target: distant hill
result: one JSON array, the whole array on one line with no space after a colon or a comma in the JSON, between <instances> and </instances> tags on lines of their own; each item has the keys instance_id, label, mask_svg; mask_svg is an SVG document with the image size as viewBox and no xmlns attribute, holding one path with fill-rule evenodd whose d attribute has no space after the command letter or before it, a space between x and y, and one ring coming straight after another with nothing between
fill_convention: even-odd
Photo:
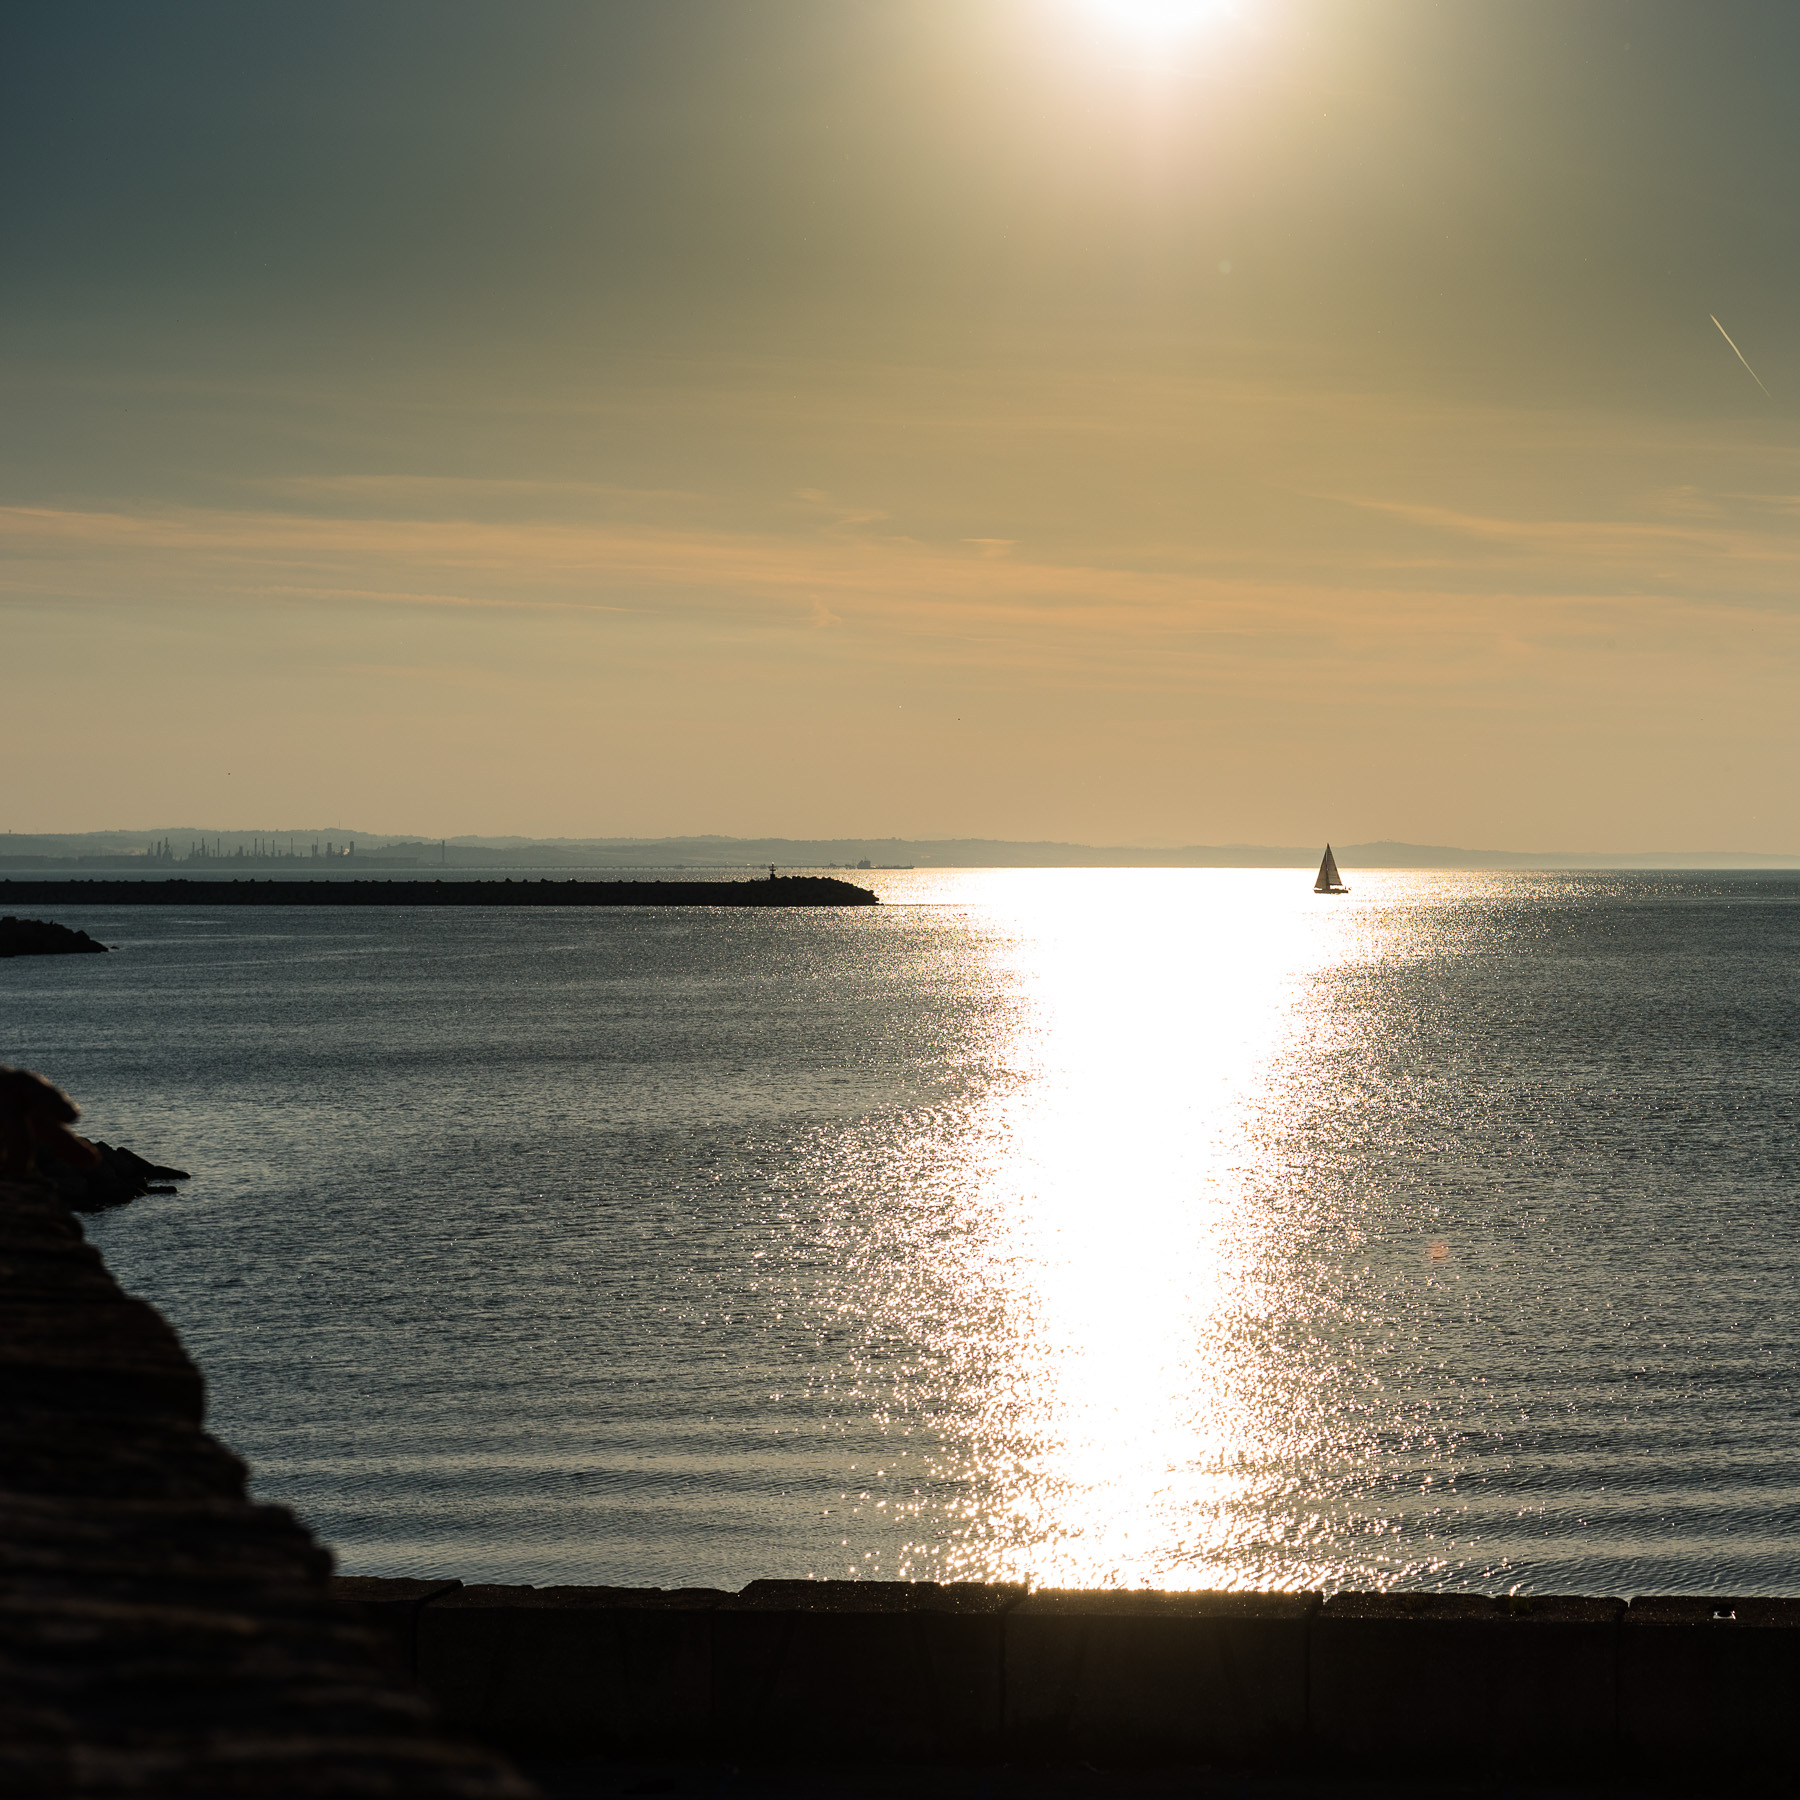
<instances>
[{"instance_id":1,"label":"distant hill","mask_svg":"<svg viewBox=\"0 0 1800 1800\"><path fill-rule=\"evenodd\" d=\"M25 869L93 862L118 867L140 862L155 845L169 845L176 860L160 867L177 875L196 849L193 865L217 871L223 863L265 868L292 858L343 857L351 845L357 866L476 869L694 869L760 867L773 863L782 868L872 867L1242 867L1299 868L1315 866L1324 846L1233 845L1157 848L983 839L748 839L714 835L658 838L548 839L468 836L443 840L391 836L338 827L253 831L171 827L72 834L0 834L0 868ZM1338 862L1345 869L1747 869L1800 867L1800 853L1652 851L1617 852L1480 850L1382 841L1335 846Z\"/></svg>"}]
</instances>

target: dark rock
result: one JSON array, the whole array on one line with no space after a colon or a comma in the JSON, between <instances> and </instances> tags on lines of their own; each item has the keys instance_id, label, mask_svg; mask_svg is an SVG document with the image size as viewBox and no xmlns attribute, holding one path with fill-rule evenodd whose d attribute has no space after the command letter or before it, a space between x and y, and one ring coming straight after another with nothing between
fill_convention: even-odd
<instances>
[{"instance_id":1,"label":"dark rock","mask_svg":"<svg viewBox=\"0 0 1800 1800\"><path fill-rule=\"evenodd\" d=\"M0 958L28 955L82 953L105 953L108 947L81 931L48 921L18 918L8 915L0 918Z\"/></svg>"},{"instance_id":2,"label":"dark rock","mask_svg":"<svg viewBox=\"0 0 1800 1800\"><path fill-rule=\"evenodd\" d=\"M452 1800L529 1800L534 1791L500 1757L445 1735L420 1692L395 1668L381 1635L328 1600L329 1554L287 1510L247 1499L242 1464L201 1430L204 1384L170 1328L153 1309L119 1291L67 1208L44 1182L0 1178L0 1794L55 1796L429 1796Z\"/></svg>"},{"instance_id":3,"label":"dark rock","mask_svg":"<svg viewBox=\"0 0 1800 1800\"><path fill-rule=\"evenodd\" d=\"M188 1179L188 1172L150 1162L128 1149L82 1138L71 1129L81 1113L67 1095L33 1071L0 1066L0 1178L34 1176L50 1185L69 1208L87 1213L123 1203L152 1192L167 1193L175 1190L154 1184Z\"/></svg>"},{"instance_id":4,"label":"dark rock","mask_svg":"<svg viewBox=\"0 0 1800 1800\"><path fill-rule=\"evenodd\" d=\"M81 1112L69 1096L32 1070L0 1065L0 1179L29 1176L40 1159L77 1169L91 1169L100 1161L100 1153L71 1129Z\"/></svg>"},{"instance_id":5,"label":"dark rock","mask_svg":"<svg viewBox=\"0 0 1800 1800\"><path fill-rule=\"evenodd\" d=\"M155 1184L191 1179L186 1171L150 1162L128 1149L96 1140L92 1143L99 1159L91 1168L79 1169L41 1159L39 1173L50 1182L67 1205L77 1212L93 1212L124 1204L151 1193L174 1193L175 1188Z\"/></svg>"}]
</instances>

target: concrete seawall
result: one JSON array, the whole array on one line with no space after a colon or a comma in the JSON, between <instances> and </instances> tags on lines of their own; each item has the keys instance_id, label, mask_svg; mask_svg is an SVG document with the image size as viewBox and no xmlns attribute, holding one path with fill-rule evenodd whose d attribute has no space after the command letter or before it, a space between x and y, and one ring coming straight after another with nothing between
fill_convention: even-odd
<instances>
[{"instance_id":1,"label":"concrete seawall","mask_svg":"<svg viewBox=\"0 0 1800 1800\"><path fill-rule=\"evenodd\" d=\"M1424 1771L1444 1766L1574 1771L1695 1767L1751 1771L1791 1757L1790 1699L1800 1682L1800 1599L1513 1597L1417 1594L1257 1594L1048 1591L985 1585L757 1581L738 1594L706 1589L531 1588L345 1578L333 1584L338 1603L381 1631L455 1725L519 1749L1083 1761Z\"/></svg>"}]
</instances>

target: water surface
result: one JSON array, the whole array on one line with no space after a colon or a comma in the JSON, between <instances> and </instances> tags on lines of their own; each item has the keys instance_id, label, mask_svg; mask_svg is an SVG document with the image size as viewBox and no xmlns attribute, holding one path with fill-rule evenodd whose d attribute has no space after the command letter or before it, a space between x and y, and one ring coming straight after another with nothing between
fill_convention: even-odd
<instances>
[{"instance_id":1,"label":"water surface","mask_svg":"<svg viewBox=\"0 0 1800 1800\"><path fill-rule=\"evenodd\" d=\"M188 1187L91 1222L113 1269L173 1318L210 1379L213 1427L253 1462L259 1493L298 1507L353 1572L733 1587L758 1576L1005 1577L1054 1584L1790 1593L1800 1460L1795 1000L1800 894L1792 878L1361 874L1333 901L1288 871L919 872L864 875L891 903L841 912L68 909L118 955L0 963L7 1058L41 1068L83 1100L91 1133L196 1171Z\"/></svg>"}]
</instances>

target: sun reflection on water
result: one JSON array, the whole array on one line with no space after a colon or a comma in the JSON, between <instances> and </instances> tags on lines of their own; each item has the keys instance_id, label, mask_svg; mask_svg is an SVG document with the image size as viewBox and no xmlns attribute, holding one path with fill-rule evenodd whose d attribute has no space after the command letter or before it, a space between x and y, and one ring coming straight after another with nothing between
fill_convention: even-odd
<instances>
[{"instance_id":1,"label":"sun reflection on water","mask_svg":"<svg viewBox=\"0 0 1800 1800\"><path fill-rule=\"evenodd\" d=\"M1232 1586L1246 1583L1240 1497L1293 1460L1304 1370L1271 1364L1258 1322L1281 1295L1282 1221L1268 1204L1263 1128L1320 1023L1306 1000L1320 969L1367 952L1360 909L1292 893L1292 877L1208 885L1146 876L1125 896L1114 874L1103 895L1061 890L1056 911L1024 906L1006 916L994 969L1020 1000L998 1053L1016 1079L995 1089L986 1117L964 1140L982 1149L966 1173L981 1230L958 1248L964 1290L985 1292L968 1325L999 1340L967 1348L987 1369L962 1478L966 1499L948 1542L915 1548L947 1574L1069 1585Z\"/></svg>"},{"instance_id":2,"label":"sun reflection on water","mask_svg":"<svg viewBox=\"0 0 1800 1800\"><path fill-rule=\"evenodd\" d=\"M1793 878L1351 872L1352 896L1315 900L1306 871L869 871L884 907L677 916L612 909L402 917L131 921L136 1011L21 969L20 1052L66 1078L110 1137L194 1161L193 1189L94 1217L88 1228L125 1284L167 1311L208 1373L216 1427L251 1460L263 1496L301 1509L360 1575L734 1588L762 1576L986 1577L1183 1587L1464 1587L1489 1591L1791 1594L1799 1331L1781 1300L1797 1283L1792 972L1800 955L1800 885Z\"/></svg>"}]
</instances>

